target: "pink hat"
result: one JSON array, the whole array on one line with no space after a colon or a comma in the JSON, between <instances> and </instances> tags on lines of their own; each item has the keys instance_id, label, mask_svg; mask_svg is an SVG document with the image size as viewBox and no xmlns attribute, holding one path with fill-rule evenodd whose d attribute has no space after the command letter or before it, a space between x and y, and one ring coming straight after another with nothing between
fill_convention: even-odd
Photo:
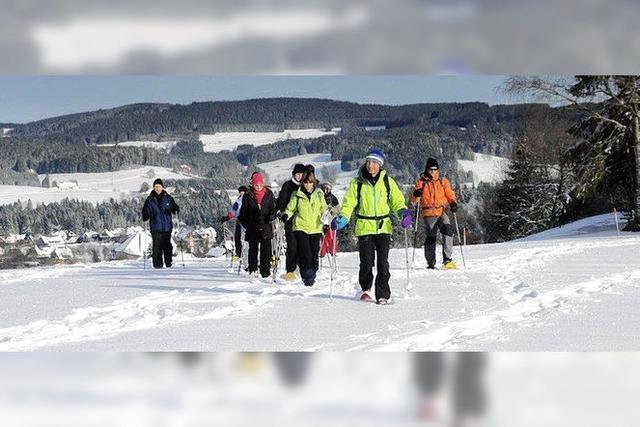
<instances>
[{"instance_id":1,"label":"pink hat","mask_svg":"<svg viewBox=\"0 0 640 427\"><path fill-rule=\"evenodd\" d=\"M254 172L251 177L251 179L250 181L251 185L264 185L265 179L263 175L259 172Z\"/></svg>"}]
</instances>

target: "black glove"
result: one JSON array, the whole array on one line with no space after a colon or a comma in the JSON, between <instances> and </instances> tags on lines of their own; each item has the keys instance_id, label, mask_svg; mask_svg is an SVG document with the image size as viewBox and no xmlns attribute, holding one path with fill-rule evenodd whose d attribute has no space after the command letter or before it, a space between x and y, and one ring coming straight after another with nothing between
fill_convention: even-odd
<instances>
[{"instance_id":1,"label":"black glove","mask_svg":"<svg viewBox=\"0 0 640 427\"><path fill-rule=\"evenodd\" d=\"M450 206L450 210L452 213L456 213L458 209L458 205L457 204L454 200L453 202L451 202L449 206Z\"/></svg>"},{"instance_id":2,"label":"black glove","mask_svg":"<svg viewBox=\"0 0 640 427\"><path fill-rule=\"evenodd\" d=\"M228 219L228 217L226 216L224 216L220 218L220 221L223 223L227 221Z\"/></svg>"},{"instance_id":3,"label":"black glove","mask_svg":"<svg viewBox=\"0 0 640 427\"><path fill-rule=\"evenodd\" d=\"M280 215L279 219L284 223L286 223L288 219L288 215L286 213L281 215Z\"/></svg>"},{"instance_id":4,"label":"black glove","mask_svg":"<svg viewBox=\"0 0 640 427\"><path fill-rule=\"evenodd\" d=\"M415 189L413 192L413 196L417 198L422 196L423 190L421 189Z\"/></svg>"}]
</instances>

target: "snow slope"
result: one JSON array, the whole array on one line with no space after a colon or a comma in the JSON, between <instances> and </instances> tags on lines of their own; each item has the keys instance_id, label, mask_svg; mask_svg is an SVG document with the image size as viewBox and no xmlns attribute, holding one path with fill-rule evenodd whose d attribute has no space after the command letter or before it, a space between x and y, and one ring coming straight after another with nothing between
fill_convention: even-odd
<instances>
[{"instance_id":1,"label":"snow slope","mask_svg":"<svg viewBox=\"0 0 640 427\"><path fill-rule=\"evenodd\" d=\"M617 236L611 216L598 216L552 238L465 247L466 266L456 271L424 270L419 248L411 275L412 289L405 289L404 250L391 250L393 305L382 307L352 300L357 290L358 257L356 253L339 253L338 270L330 299L330 273L325 265L314 288L239 275L222 259L205 260L187 259L184 270L177 262L172 270L143 270L141 261L1 271L0 284L0 351L59 350L127 351L158 350L254 351L325 350L338 351L355 350L414 351L427 350L640 350L640 316L636 308L640 298L640 235L627 233ZM457 247L454 255L462 265Z\"/></svg>"},{"instance_id":2,"label":"snow slope","mask_svg":"<svg viewBox=\"0 0 640 427\"><path fill-rule=\"evenodd\" d=\"M153 148L162 151L169 152L176 146L178 141L126 141L122 142L118 142L117 146L128 147L144 147ZM112 147L116 146L116 144L100 144L99 147Z\"/></svg>"},{"instance_id":3,"label":"snow slope","mask_svg":"<svg viewBox=\"0 0 640 427\"><path fill-rule=\"evenodd\" d=\"M200 140L203 144L204 152L219 152L225 150L234 150L237 146L247 144L258 146L270 144L275 142L293 139L312 139L327 135L335 135L340 132L341 128L335 128L329 131L319 129L301 129L285 130L282 132L218 132L214 134L200 134Z\"/></svg>"},{"instance_id":4,"label":"snow slope","mask_svg":"<svg viewBox=\"0 0 640 427\"><path fill-rule=\"evenodd\" d=\"M478 153L474 153L474 160L457 160L460 169L466 173L467 172L471 171L473 175L473 184L476 188L481 181L489 184L494 184L503 180L510 161L506 158Z\"/></svg>"},{"instance_id":5,"label":"snow slope","mask_svg":"<svg viewBox=\"0 0 640 427\"><path fill-rule=\"evenodd\" d=\"M111 198L118 199L124 199L138 193L142 184L146 182L151 186L156 176L165 179L190 179L194 177L175 173L169 168L145 166L132 169L111 172L91 173L50 174L50 183L56 182L61 183L76 180L78 184L78 189L64 190L56 188L46 188L26 186L20 186L0 185L0 204L10 204L20 200L24 202L30 199L35 205L41 203L47 204L60 201L66 198L88 201L95 203L105 201ZM153 177L147 176L150 170L155 172ZM46 175L39 175L40 180L44 179Z\"/></svg>"}]
</instances>

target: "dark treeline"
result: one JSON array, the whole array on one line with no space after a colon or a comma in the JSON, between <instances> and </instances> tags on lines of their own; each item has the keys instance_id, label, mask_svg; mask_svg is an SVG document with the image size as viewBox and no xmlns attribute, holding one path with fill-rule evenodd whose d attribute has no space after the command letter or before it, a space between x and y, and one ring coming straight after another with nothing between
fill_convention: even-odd
<instances>
[{"instance_id":1,"label":"dark treeline","mask_svg":"<svg viewBox=\"0 0 640 427\"><path fill-rule=\"evenodd\" d=\"M18 138L0 139L0 171L12 170L18 173L23 173L32 170L40 174L50 173L103 172L124 169L132 165L149 165L170 167L175 163L169 157L157 150L149 148L127 147L101 147L69 144L61 141L39 139L35 140Z\"/></svg>"},{"instance_id":2,"label":"dark treeline","mask_svg":"<svg viewBox=\"0 0 640 427\"><path fill-rule=\"evenodd\" d=\"M230 152L216 153L204 153L200 141L180 141L170 154L156 149L144 147L129 147L109 146L109 147L77 145L66 142L13 139L0 140L0 150L3 154L0 158L0 184L27 185L40 185L38 178L35 174L62 173L88 173L116 171L142 165L175 168L190 171L195 175L210 177L218 182L221 188L233 188L246 170L237 160L236 155Z\"/></svg>"}]
</instances>

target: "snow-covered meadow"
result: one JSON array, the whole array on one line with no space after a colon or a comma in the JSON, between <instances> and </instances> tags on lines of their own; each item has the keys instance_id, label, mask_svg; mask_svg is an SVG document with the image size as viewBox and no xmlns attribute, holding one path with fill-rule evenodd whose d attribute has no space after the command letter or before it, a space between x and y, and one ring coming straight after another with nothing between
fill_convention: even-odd
<instances>
[{"instance_id":1,"label":"snow-covered meadow","mask_svg":"<svg viewBox=\"0 0 640 427\"><path fill-rule=\"evenodd\" d=\"M219 132L212 134L200 134L200 140L203 144L204 152L218 152L226 150L232 151L240 145L249 144L255 146L268 145L276 142L294 139L310 139L317 138L328 135L336 135L342 130L339 128L334 128L330 130L316 129L295 129L285 130L281 132Z\"/></svg>"},{"instance_id":2,"label":"snow-covered meadow","mask_svg":"<svg viewBox=\"0 0 640 427\"><path fill-rule=\"evenodd\" d=\"M473 177L472 182L465 182L464 185L477 187L480 182L490 184L494 184L500 182L505 178L509 165L509 160L505 158L481 153L474 153L474 160L457 160L458 165L460 170L466 173L471 172Z\"/></svg>"},{"instance_id":3,"label":"snow-covered meadow","mask_svg":"<svg viewBox=\"0 0 640 427\"><path fill-rule=\"evenodd\" d=\"M151 148L167 152L170 152L176 145L178 141L128 141L120 142L116 144L112 143L108 144L102 144L98 147L112 147L116 146L127 147L144 147Z\"/></svg>"},{"instance_id":4,"label":"snow-covered meadow","mask_svg":"<svg viewBox=\"0 0 640 427\"><path fill-rule=\"evenodd\" d=\"M617 236L612 215L603 215L559 231L551 238L532 239L499 244L469 246L465 247L466 268L462 265L458 246L454 252L460 267L459 271L425 270L419 248L411 274L411 286L407 289L404 250L391 250L393 304L386 307L356 301L358 262L357 253L339 253L337 275L332 289L326 259L315 288L251 277L230 268L227 259L204 260L187 258L183 269L178 261L171 270L143 270L142 260L5 271L0 272L0 350L110 350L151 351L155 350L216 351L381 350L385 351L456 350L637 350L640 346L637 305L640 301L640 269L637 259L640 248L640 236L626 233Z\"/></svg>"},{"instance_id":5,"label":"snow-covered meadow","mask_svg":"<svg viewBox=\"0 0 640 427\"><path fill-rule=\"evenodd\" d=\"M87 201L94 203L106 201L112 198L119 200L128 198L138 193L143 183L147 183L151 186L155 178L159 177L163 179L191 179L192 177L174 172L167 168L152 166L147 166L111 172L93 173L80 173L48 174L51 184L55 181L64 188L48 188L24 186L0 185L0 205L11 204L19 200L23 202L31 200L34 206L41 203L46 204L60 201L66 198ZM41 182L47 175L40 175Z\"/></svg>"}]
</instances>

